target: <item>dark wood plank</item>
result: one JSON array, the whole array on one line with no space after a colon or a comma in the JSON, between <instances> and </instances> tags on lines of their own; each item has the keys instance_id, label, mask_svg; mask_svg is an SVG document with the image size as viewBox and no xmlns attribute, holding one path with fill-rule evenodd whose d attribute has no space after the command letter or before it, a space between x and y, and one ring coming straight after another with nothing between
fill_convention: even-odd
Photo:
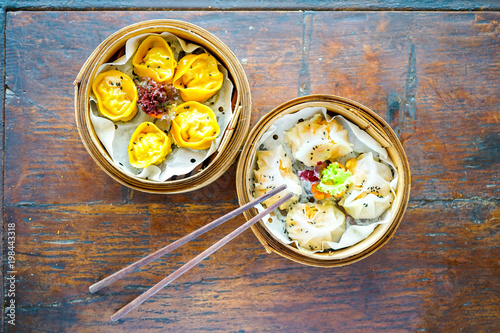
<instances>
[{"instance_id":1,"label":"dark wood plank","mask_svg":"<svg viewBox=\"0 0 500 333\"><path fill-rule=\"evenodd\" d=\"M3 163L5 154L4 146L5 138L4 113L5 105L5 88L2 88L3 92L0 97L0 158L2 162L2 171L4 167ZM2 208L2 214L0 214L0 222L2 226L0 230L0 237L3 245L4 233L4 216L3 212L4 202L4 172L0 172L0 193L0 204ZM2 51L1 52L1 59L5 60L5 36L4 32L5 28L5 23L6 15L5 10L2 6L0 13L0 26ZM0 287L0 300L2 304L2 311L4 308L4 272L3 268L4 258L4 250L2 246L0 253L0 259L2 263L2 273L0 279L1 286ZM0 86L5 87L5 66L4 61L0 61ZM3 327L5 319L3 315L1 321Z\"/></svg>"},{"instance_id":2,"label":"dark wood plank","mask_svg":"<svg viewBox=\"0 0 500 333\"><path fill-rule=\"evenodd\" d=\"M43 210L36 207L7 207L8 218L17 221L17 231L23 235L18 244L21 280L19 284L19 331L28 331L35 327L47 332L66 331L90 331L97 326L106 331L126 331L139 328L146 330L220 330L235 331L244 328L260 331L297 331L324 330L335 324L335 331L351 330L390 331L473 331L486 331L496 326L500 309L498 282L500 267L497 262L500 237L498 222L500 211L497 201L414 202L410 205L405 220L392 240L375 254L355 264L335 269L312 268L293 263L274 254L266 254L251 232L246 232L127 316L119 325L109 322L108 316L244 221L240 217L204 235L200 239L93 295L87 289L89 285L148 253L223 214L232 204L214 206L208 205L148 204L51 206Z\"/></svg>"},{"instance_id":3,"label":"dark wood plank","mask_svg":"<svg viewBox=\"0 0 500 333\"><path fill-rule=\"evenodd\" d=\"M77 2L55 3L49 0L5 0L5 6L10 10L111 10L115 9L124 10L159 10L164 9L187 10L310 10L361 11L370 10L374 11L391 10L444 11L448 10L459 11L469 11L474 10L478 11L495 10L500 9L499 3L494 0L481 0L477 1L469 0L457 0L437 1L427 0L417 1L398 0L387 2L377 2L366 0L336 0L332 1L314 0L303 1L299 0L253 0L249 1L219 0L208 4L194 0L177 1L169 0L160 2L151 0L114 1L108 0L86 0Z\"/></svg>"},{"instance_id":4,"label":"dark wood plank","mask_svg":"<svg viewBox=\"0 0 500 333\"><path fill-rule=\"evenodd\" d=\"M322 12L308 14L307 45L309 43L307 77L310 87L307 93L331 93L353 99L369 107L387 120L399 135L407 153L412 173L412 198L420 199L488 198L499 194L499 182L497 172L500 166L500 140L498 114L500 104L499 85L500 68L497 59L500 42L498 31L498 13L468 13L458 14L432 13L346 13Z\"/></svg>"}]
</instances>

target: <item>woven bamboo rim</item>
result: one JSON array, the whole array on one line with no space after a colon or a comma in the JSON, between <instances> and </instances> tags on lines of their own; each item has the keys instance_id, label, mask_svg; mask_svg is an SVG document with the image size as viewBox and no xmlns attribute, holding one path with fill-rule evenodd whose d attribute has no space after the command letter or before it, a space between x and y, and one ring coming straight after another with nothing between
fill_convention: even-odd
<instances>
[{"instance_id":1,"label":"woven bamboo rim","mask_svg":"<svg viewBox=\"0 0 500 333\"><path fill-rule=\"evenodd\" d=\"M251 100L250 87L243 68L237 58L225 44L209 32L195 25L185 22L174 20L151 20L137 23L126 27L111 35L98 46L83 65L74 83L75 87L75 114L77 127L82 141L88 152L101 169L118 182L133 189L145 192L166 194L193 191L209 184L221 176L235 161L249 129L251 106ZM230 78L234 85L232 100L233 115L217 151L199 167L189 174L162 182L148 180L125 174L113 161L97 137L90 120L89 93L98 68L120 52L128 39L146 33L161 33L169 32L183 39L197 44L201 46L218 59L221 64L228 70Z\"/></svg>"},{"instance_id":2,"label":"woven bamboo rim","mask_svg":"<svg viewBox=\"0 0 500 333\"><path fill-rule=\"evenodd\" d=\"M410 191L410 170L406 155L402 146L395 133L383 119L367 107L346 98L329 95L312 95L297 98L280 105L264 116L255 126L249 135L241 154L237 169L237 192L240 205L251 200L251 181L253 177L254 157L258 148L257 144L260 138L271 126L278 119L287 114L294 113L306 107L324 107L329 111L342 116L359 126L386 148L399 174L396 194L398 199L393 202L395 209L390 223L378 225L369 237L359 243L344 249L311 254L300 251L294 246L285 244L273 237L266 227L262 220L252 227L253 232L265 248L268 253L274 252L286 258L302 264L320 267L331 267L351 264L372 254L379 249L390 239L401 222L408 203ZM255 208L246 212L244 217L248 220L259 213Z\"/></svg>"}]
</instances>

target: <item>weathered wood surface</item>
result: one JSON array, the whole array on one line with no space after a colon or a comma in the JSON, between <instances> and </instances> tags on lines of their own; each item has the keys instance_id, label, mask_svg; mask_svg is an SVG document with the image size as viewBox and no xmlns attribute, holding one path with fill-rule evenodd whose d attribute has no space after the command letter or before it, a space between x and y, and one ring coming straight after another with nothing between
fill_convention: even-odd
<instances>
[{"instance_id":1,"label":"weathered wood surface","mask_svg":"<svg viewBox=\"0 0 500 333\"><path fill-rule=\"evenodd\" d=\"M154 0L130 0L126 1L114 0L87 0L75 2L58 2L51 0L4 0L3 5L8 10L138 10L217 10L334 10L338 11L367 10L389 11L399 10L403 11L414 10L422 11L427 10L479 11L500 10L500 4L494 0L443 0L439 1L429 0L413 1L403 0L381 1L359 0L306 0L221 0L206 2L194 0L185 0L181 1L173 0L158 1Z\"/></svg>"},{"instance_id":2,"label":"weathered wood surface","mask_svg":"<svg viewBox=\"0 0 500 333\"><path fill-rule=\"evenodd\" d=\"M15 326L4 325L8 332L183 331L318 331L389 332L412 331L449 332L492 332L500 329L500 227L498 170L500 163L499 120L499 13L289 12L214 12L8 12L6 23L6 68L4 192L3 223L16 223L17 314ZM145 194L127 189L113 181L96 166L81 144L74 121L72 82L86 58L105 37L130 23L157 18L183 19L209 30L229 46L244 65L252 90L253 106L252 125L274 106L305 93L331 93L354 99L381 114L398 132L408 155L412 172L412 194L406 216L393 238L375 254L352 265L335 269L321 269L299 265L273 254L269 256L249 230L117 323L108 321L111 314L244 221L241 216L96 294L88 293L88 286L169 242L175 240L236 207L234 166L215 183L193 193L166 196Z\"/></svg>"}]
</instances>

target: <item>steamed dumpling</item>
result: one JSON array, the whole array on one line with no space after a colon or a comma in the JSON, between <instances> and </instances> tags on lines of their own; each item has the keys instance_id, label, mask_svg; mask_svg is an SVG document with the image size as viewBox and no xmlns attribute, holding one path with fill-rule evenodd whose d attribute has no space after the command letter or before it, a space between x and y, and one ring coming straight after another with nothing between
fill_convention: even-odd
<instances>
[{"instance_id":1,"label":"steamed dumpling","mask_svg":"<svg viewBox=\"0 0 500 333\"><path fill-rule=\"evenodd\" d=\"M292 204L298 201L299 197L302 193L302 189L299 178L293 172L291 159L285 152L282 146L277 146L274 150L260 151L256 152L257 160L257 170L254 171L254 193L255 197L261 196L280 185L285 184L287 185L287 190L294 193L294 196L286 202L280 206L280 209L286 209ZM263 202L266 206L270 206L286 194L286 190L268 199Z\"/></svg>"},{"instance_id":2,"label":"steamed dumpling","mask_svg":"<svg viewBox=\"0 0 500 333\"><path fill-rule=\"evenodd\" d=\"M390 206L394 198L390 185L390 182L393 178L390 167L382 163L375 160L371 152L360 155L357 159L347 163L346 165L353 175L352 183L339 203L349 215L356 219L375 219L381 216Z\"/></svg>"},{"instance_id":3,"label":"steamed dumpling","mask_svg":"<svg viewBox=\"0 0 500 333\"><path fill-rule=\"evenodd\" d=\"M328 244L322 242L338 242L345 230L345 215L336 207L332 204L306 203L298 203L288 212L285 226L290 239L297 241L299 248L314 251L322 251L329 248Z\"/></svg>"},{"instance_id":4,"label":"steamed dumpling","mask_svg":"<svg viewBox=\"0 0 500 333\"><path fill-rule=\"evenodd\" d=\"M292 153L294 158L302 162L308 167L316 166L318 162L322 162L328 160L340 157L352 152L352 147L348 140L348 136L347 132L337 121L333 119L328 123L324 118L320 112L309 119L298 123L292 128L286 132L284 137L285 143L291 147Z\"/></svg>"}]
</instances>

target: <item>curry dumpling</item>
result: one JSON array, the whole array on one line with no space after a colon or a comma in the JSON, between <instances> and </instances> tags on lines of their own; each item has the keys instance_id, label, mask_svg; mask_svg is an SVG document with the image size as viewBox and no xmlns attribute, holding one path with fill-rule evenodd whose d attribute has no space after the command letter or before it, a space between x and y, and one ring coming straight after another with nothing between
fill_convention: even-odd
<instances>
[{"instance_id":1,"label":"curry dumpling","mask_svg":"<svg viewBox=\"0 0 500 333\"><path fill-rule=\"evenodd\" d=\"M221 89L224 79L223 75L218 68L218 63L216 59L208 53L203 53L198 55L194 54L187 55L180 60L177 66L173 82L174 87L179 90L181 97L184 101L195 101L203 103L215 94Z\"/></svg>"},{"instance_id":2,"label":"curry dumpling","mask_svg":"<svg viewBox=\"0 0 500 333\"><path fill-rule=\"evenodd\" d=\"M285 152L281 145L272 150L260 151L256 152L258 169L254 171L254 196L259 197L281 185L286 183L288 191L294 193L294 196L289 200L280 206L280 209L287 209L292 204L298 201L299 197L302 193L302 189L298 176L293 173L291 159ZM262 202L267 206L270 206L284 196L286 192L282 192Z\"/></svg>"},{"instance_id":3,"label":"curry dumpling","mask_svg":"<svg viewBox=\"0 0 500 333\"><path fill-rule=\"evenodd\" d=\"M145 168L153 164L159 164L164 161L167 155L171 153L172 139L154 124L150 122L144 122L137 127L130 140L128 148L129 161L131 165L137 168Z\"/></svg>"},{"instance_id":4,"label":"curry dumpling","mask_svg":"<svg viewBox=\"0 0 500 333\"><path fill-rule=\"evenodd\" d=\"M382 163L375 160L371 152L360 155L357 159L350 160L346 163L346 167L353 173L352 183L339 203L349 215L356 219L375 219L382 215L391 205L394 198L390 185L393 176L390 167Z\"/></svg>"},{"instance_id":5,"label":"curry dumpling","mask_svg":"<svg viewBox=\"0 0 500 333\"><path fill-rule=\"evenodd\" d=\"M285 142L291 147L292 153L294 158L302 162L309 167L317 165L316 163L337 158L352 152L352 147L348 140L348 132L334 119L328 122L324 118L319 112L309 119L298 123L295 126L285 133Z\"/></svg>"},{"instance_id":6,"label":"curry dumpling","mask_svg":"<svg viewBox=\"0 0 500 333\"><path fill-rule=\"evenodd\" d=\"M111 71L102 72L97 75L92 85L93 92L96 97L99 112L104 116L113 121L123 121L123 122L131 120L137 114L137 106L138 94L137 89L132 79L124 73L117 70L109 70Z\"/></svg>"},{"instance_id":7,"label":"curry dumpling","mask_svg":"<svg viewBox=\"0 0 500 333\"><path fill-rule=\"evenodd\" d=\"M175 71L176 63L173 53L168 43L159 35L150 35L140 44L134 56L132 61L135 73L141 78L148 77L157 82L164 83L171 83L173 79Z\"/></svg>"},{"instance_id":8,"label":"curry dumpling","mask_svg":"<svg viewBox=\"0 0 500 333\"><path fill-rule=\"evenodd\" d=\"M312 251L322 251L331 248L326 242L338 242L345 230L345 216L337 207L332 204L308 203L298 203L288 212L285 226L289 237L297 242L300 248Z\"/></svg>"},{"instance_id":9,"label":"curry dumpling","mask_svg":"<svg viewBox=\"0 0 500 333\"><path fill-rule=\"evenodd\" d=\"M175 110L175 116L172 122L171 132L175 142L178 146L198 150L209 149L212 143L218 136L220 132L220 128L217 122L216 116L212 109L205 105L194 101L190 101L177 106Z\"/></svg>"}]
</instances>

